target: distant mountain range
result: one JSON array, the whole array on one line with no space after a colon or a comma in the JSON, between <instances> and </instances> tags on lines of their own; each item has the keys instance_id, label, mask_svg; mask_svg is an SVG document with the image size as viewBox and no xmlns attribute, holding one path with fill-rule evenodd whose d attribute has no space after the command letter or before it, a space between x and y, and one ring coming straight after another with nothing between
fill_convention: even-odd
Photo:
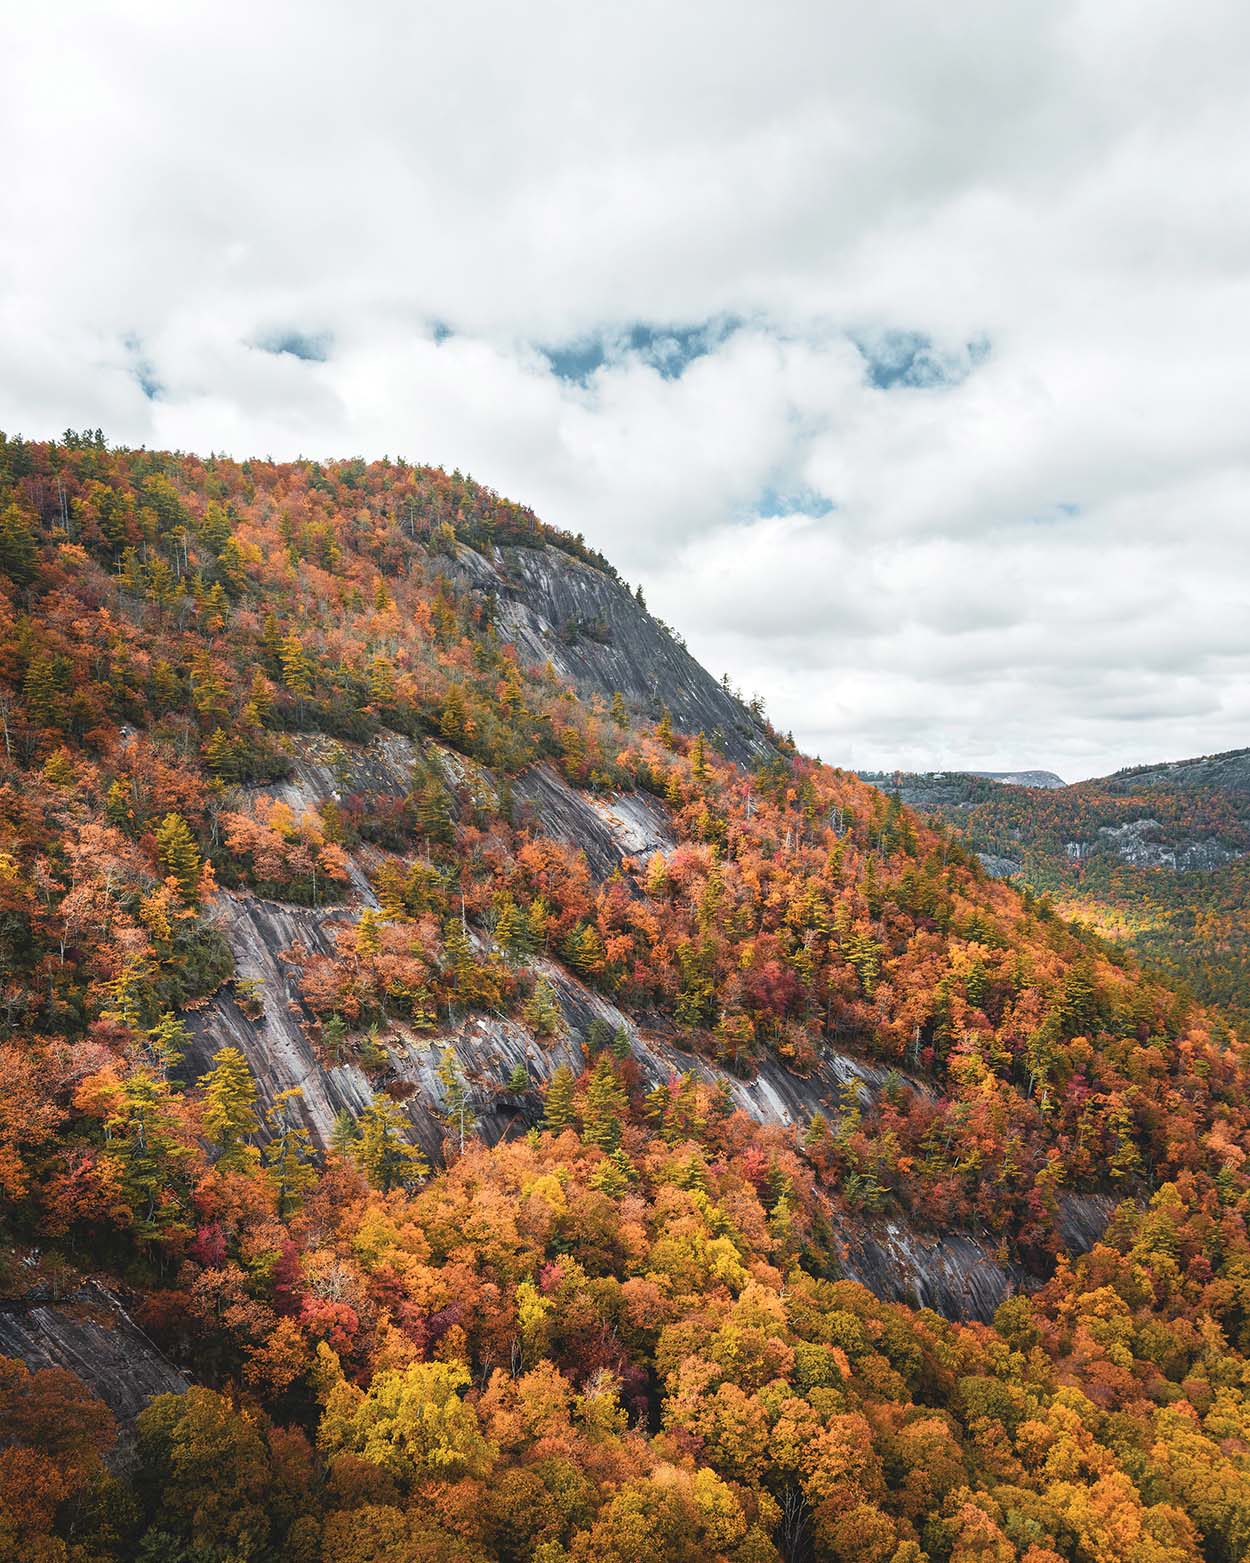
<instances>
[{"instance_id":1,"label":"distant mountain range","mask_svg":"<svg viewBox=\"0 0 1250 1563\"><path fill-rule=\"evenodd\" d=\"M1067 786L1050 771L901 773L861 773L863 778L952 829L993 877L1010 878L1052 898L1058 909L1130 948L1172 982L1221 1007L1244 1025L1250 1018L1250 751L1244 749L1132 768Z\"/></svg>"}]
</instances>

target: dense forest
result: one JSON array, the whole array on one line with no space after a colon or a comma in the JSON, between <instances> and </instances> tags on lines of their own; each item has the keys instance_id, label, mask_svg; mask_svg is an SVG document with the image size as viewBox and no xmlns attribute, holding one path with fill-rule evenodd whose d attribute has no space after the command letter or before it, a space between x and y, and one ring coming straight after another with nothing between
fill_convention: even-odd
<instances>
[{"instance_id":1,"label":"dense forest","mask_svg":"<svg viewBox=\"0 0 1250 1563\"><path fill-rule=\"evenodd\" d=\"M1120 948L986 872L957 835L847 773L806 759L754 714L759 763L731 764L716 735L521 659L468 562L528 550L606 570L585 546L460 475L398 462L247 463L110 448L97 432L51 442L0 441L0 1311L40 1318L102 1284L190 1384L125 1419L70 1369L0 1357L0 1555L53 1563L414 1563L843 1560L847 1563L1235 1563L1250 1550L1250 1059L1227 1017L1145 975ZM207 1017L228 998L258 1058L268 1045L262 998L224 935L231 909L260 903L325 916L326 944L285 950L284 998L326 1079L353 1070L370 1085L325 1133L297 1085L274 1093ZM881 1300L845 1275L839 1231L987 1231L1020 1287L985 1321ZM526 787L534 774L599 808L644 804L664 824L665 844L609 865L540 826ZM734 1092L769 1068L812 1080L835 1052L875 1070L872 1092L852 1072L824 1111L760 1121ZM480 1020L526 1040L508 1074L473 1073L452 1043ZM1062 1199L1101 1194L1114 1213L1087 1254L1064 1250ZM311 743L340 779L315 805L289 801ZM367 757L393 741L411 758L399 793L369 786ZM642 1067L649 1040L692 1061L659 1080ZM573 1037L557 993L568 987L599 1016ZM438 1059L432 1088L403 1064L415 1047ZM437 1112L437 1145L416 1132L422 1102Z\"/></svg>"},{"instance_id":2,"label":"dense forest","mask_svg":"<svg viewBox=\"0 0 1250 1563\"><path fill-rule=\"evenodd\" d=\"M988 855L998 868L1047 898L1063 916L1079 920L1130 949L1169 986L1189 992L1230 1015L1244 1033L1250 1022L1250 755L1245 750L1188 762L1135 769L1057 789L1005 786L971 776L875 776L872 780L952 828L965 846Z\"/></svg>"}]
</instances>

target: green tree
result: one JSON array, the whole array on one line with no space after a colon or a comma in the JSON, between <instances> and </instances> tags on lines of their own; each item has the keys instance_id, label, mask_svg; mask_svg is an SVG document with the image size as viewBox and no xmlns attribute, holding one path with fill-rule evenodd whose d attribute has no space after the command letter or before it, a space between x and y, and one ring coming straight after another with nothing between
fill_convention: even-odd
<instances>
[{"instance_id":1,"label":"green tree","mask_svg":"<svg viewBox=\"0 0 1250 1563\"><path fill-rule=\"evenodd\" d=\"M322 1047L332 1066L340 1066L345 1063L350 1051L349 1029L346 1022L340 1014L334 1013L323 1024L321 1032Z\"/></svg>"},{"instance_id":2,"label":"green tree","mask_svg":"<svg viewBox=\"0 0 1250 1563\"><path fill-rule=\"evenodd\" d=\"M588 1143L596 1145L607 1153L613 1151L620 1145L622 1126L628 1110L628 1097L617 1075L612 1058L602 1054L595 1064L587 1084L582 1114L582 1137Z\"/></svg>"},{"instance_id":3,"label":"green tree","mask_svg":"<svg viewBox=\"0 0 1250 1563\"><path fill-rule=\"evenodd\" d=\"M155 1025L147 1031L149 1049L157 1066L163 1073L183 1060L188 1050L192 1039L190 1030L182 1020L170 1010L162 1012Z\"/></svg>"},{"instance_id":4,"label":"green tree","mask_svg":"<svg viewBox=\"0 0 1250 1563\"><path fill-rule=\"evenodd\" d=\"M214 1563L272 1557L269 1491L271 1480L270 1457L256 1417L233 1407L225 1395L194 1385L183 1393L157 1396L138 1419L136 1488L148 1503L151 1519L142 1558Z\"/></svg>"},{"instance_id":5,"label":"green tree","mask_svg":"<svg viewBox=\"0 0 1250 1563\"><path fill-rule=\"evenodd\" d=\"M457 683L449 685L444 701L439 720L440 731L449 742L458 746L462 745L469 733L470 721L467 699L463 686Z\"/></svg>"},{"instance_id":6,"label":"green tree","mask_svg":"<svg viewBox=\"0 0 1250 1563\"><path fill-rule=\"evenodd\" d=\"M213 1055L213 1068L201 1081L205 1091L204 1128L210 1140L220 1151L217 1165L221 1170L245 1171L257 1164L259 1153L247 1140L260 1129L255 1110L256 1088L254 1079L242 1051L229 1046Z\"/></svg>"},{"instance_id":7,"label":"green tree","mask_svg":"<svg viewBox=\"0 0 1250 1563\"><path fill-rule=\"evenodd\" d=\"M156 855L167 875L175 879L184 900L189 904L196 904L198 900L202 860L199 848L187 823L180 815L172 812L165 815L156 830Z\"/></svg>"},{"instance_id":8,"label":"green tree","mask_svg":"<svg viewBox=\"0 0 1250 1563\"><path fill-rule=\"evenodd\" d=\"M381 1095L374 1099L358 1120L360 1139L355 1154L371 1185L385 1193L398 1186L415 1181L428 1173L428 1166L419 1148L409 1143L405 1136L408 1125L403 1113L391 1098Z\"/></svg>"},{"instance_id":9,"label":"green tree","mask_svg":"<svg viewBox=\"0 0 1250 1563\"><path fill-rule=\"evenodd\" d=\"M223 781L237 778L239 755L234 741L219 725L213 732L205 743L203 749L203 755L206 768Z\"/></svg>"},{"instance_id":10,"label":"green tree","mask_svg":"<svg viewBox=\"0 0 1250 1563\"><path fill-rule=\"evenodd\" d=\"M415 812L422 834L431 842L449 844L454 838L451 810L446 787L437 776L429 776L418 791Z\"/></svg>"},{"instance_id":11,"label":"green tree","mask_svg":"<svg viewBox=\"0 0 1250 1563\"><path fill-rule=\"evenodd\" d=\"M317 1175L309 1133L300 1120L296 1104L302 1099L302 1091L296 1086L279 1093L264 1115L271 1136L262 1153L263 1164L276 1199L278 1219L285 1220L299 1208L307 1194L316 1185Z\"/></svg>"},{"instance_id":12,"label":"green tree","mask_svg":"<svg viewBox=\"0 0 1250 1563\"><path fill-rule=\"evenodd\" d=\"M330 1141L331 1148L337 1155L355 1158L360 1150L361 1134L358 1121L346 1108L337 1113L333 1124Z\"/></svg>"},{"instance_id":13,"label":"green tree","mask_svg":"<svg viewBox=\"0 0 1250 1563\"><path fill-rule=\"evenodd\" d=\"M11 503L0 512L0 569L21 586L34 578L38 555L36 535L32 524L15 503Z\"/></svg>"},{"instance_id":14,"label":"green tree","mask_svg":"<svg viewBox=\"0 0 1250 1563\"><path fill-rule=\"evenodd\" d=\"M57 730L61 727L64 702L63 687L64 677L56 659L46 653L38 653L30 659L23 680L23 698L26 709L32 721L44 729Z\"/></svg>"},{"instance_id":15,"label":"green tree","mask_svg":"<svg viewBox=\"0 0 1250 1563\"><path fill-rule=\"evenodd\" d=\"M698 780L706 779L708 772L704 734L701 730L695 737L690 750L691 768L692 775Z\"/></svg>"},{"instance_id":16,"label":"green tree","mask_svg":"<svg viewBox=\"0 0 1250 1563\"><path fill-rule=\"evenodd\" d=\"M543 1127L557 1133L571 1126L574 1121L574 1104L575 1078L569 1066L562 1064L556 1070L546 1090L544 1098Z\"/></svg>"},{"instance_id":17,"label":"green tree","mask_svg":"<svg viewBox=\"0 0 1250 1563\"><path fill-rule=\"evenodd\" d=\"M537 1037L551 1037L559 1035L563 1029L563 1016L552 985L546 977L540 977L536 983L533 991L523 1007L523 1018Z\"/></svg>"},{"instance_id":18,"label":"green tree","mask_svg":"<svg viewBox=\"0 0 1250 1563\"><path fill-rule=\"evenodd\" d=\"M528 920L510 896L505 898L499 909L494 930L495 941L509 957L515 959L527 953L530 942L530 932Z\"/></svg>"},{"instance_id":19,"label":"green tree","mask_svg":"<svg viewBox=\"0 0 1250 1563\"><path fill-rule=\"evenodd\" d=\"M301 639L293 633L283 638L278 649L279 663L284 687L302 702L311 695L313 686L313 664L305 651Z\"/></svg>"},{"instance_id":20,"label":"green tree","mask_svg":"<svg viewBox=\"0 0 1250 1563\"><path fill-rule=\"evenodd\" d=\"M157 1240L187 1229L184 1215L186 1192L183 1171L193 1152L182 1136L168 1084L142 1069L135 1071L113 1089L104 1120L106 1137L105 1156L117 1165L122 1193L132 1213L135 1234L143 1241Z\"/></svg>"}]
</instances>

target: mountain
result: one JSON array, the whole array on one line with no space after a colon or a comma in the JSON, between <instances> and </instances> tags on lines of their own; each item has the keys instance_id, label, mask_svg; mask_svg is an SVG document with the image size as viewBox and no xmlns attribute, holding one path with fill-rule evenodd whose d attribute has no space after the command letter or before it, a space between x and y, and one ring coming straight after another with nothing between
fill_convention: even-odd
<instances>
[{"instance_id":1,"label":"mountain","mask_svg":"<svg viewBox=\"0 0 1250 1563\"><path fill-rule=\"evenodd\" d=\"M13 1557L95 1560L681 1560L1232 1559L1246 1535L1244 1271L1250 1258L1250 1062L1234 1028L1038 897L988 876L971 845L848 772L809 760L708 675L587 545L458 474L397 462L245 462L109 447L98 434L0 441L0 1550ZM918 784L1012 846L1025 803L1062 814L1072 793L945 776ZM1214 829L1218 807L1205 790L1186 817Z\"/></svg>"},{"instance_id":2,"label":"mountain","mask_svg":"<svg viewBox=\"0 0 1250 1563\"><path fill-rule=\"evenodd\" d=\"M1189 791L1201 789L1215 789L1228 794L1241 795L1250 794L1250 749L1240 749L1200 758L1129 768L1102 779L1101 786L1110 792L1133 793L1157 789L1169 791Z\"/></svg>"},{"instance_id":3,"label":"mountain","mask_svg":"<svg viewBox=\"0 0 1250 1563\"><path fill-rule=\"evenodd\" d=\"M1066 785L1055 773L1044 770L1024 770L1005 772L976 771L969 774L997 782L1018 786L1051 789L1060 788Z\"/></svg>"},{"instance_id":4,"label":"mountain","mask_svg":"<svg viewBox=\"0 0 1250 1563\"><path fill-rule=\"evenodd\" d=\"M1243 1028L1250 1019L1250 834L1250 750L1134 768L1039 794L1035 786L989 785L980 776L951 773L875 775L868 778L953 831L993 875L1015 879L1051 899L1057 909L1127 947L1170 982L1223 1009Z\"/></svg>"},{"instance_id":5,"label":"mountain","mask_svg":"<svg viewBox=\"0 0 1250 1563\"><path fill-rule=\"evenodd\" d=\"M667 707L674 727L688 734L703 730L716 749L739 763L759 762L775 751L758 718L700 666L673 632L654 619L612 571L575 557L553 542L535 545L527 539L526 546L495 546L486 554L467 548L458 555L455 574L477 595L493 604L498 630L528 663L546 663L586 695L623 695L632 708L658 721Z\"/></svg>"}]
</instances>

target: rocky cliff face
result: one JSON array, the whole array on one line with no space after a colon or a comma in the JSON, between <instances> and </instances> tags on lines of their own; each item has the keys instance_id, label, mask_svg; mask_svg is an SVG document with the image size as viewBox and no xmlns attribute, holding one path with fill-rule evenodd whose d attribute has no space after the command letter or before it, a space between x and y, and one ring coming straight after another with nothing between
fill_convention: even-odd
<instances>
[{"instance_id":1,"label":"rocky cliff face","mask_svg":"<svg viewBox=\"0 0 1250 1563\"><path fill-rule=\"evenodd\" d=\"M1159 821L1152 818L1143 818L1115 826L1100 827L1099 836L1123 861L1142 868L1162 868L1179 872L1210 871L1244 854L1212 837L1193 836L1177 839L1175 831L1168 840Z\"/></svg>"},{"instance_id":2,"label":"rocky cliff face","mask_svg":"<svg viewBox=\"0 0 1250 1563\"><path fill-rule=\"evenodd\" d=\"M468 589L495 601L495 620L501 637L514 642L523 660L540 665L548 661L582 691L609 697L618 690L630 705L653 719L667 706L677 729L691 734L701 730L729 757L743 764L757 762L773 751L766 735L747 709L721 686L622 584L600 570L548 546L495 548L490 559L463 545L458 550L455 572Z\"/></svg>"},{"instance_id":3,"label":"rocky cliff face","mask_svg":"<svg viewBox=\"0 0 1250 1563\"><path fill-rule=\"evenodd\" d=\"M121 1430L123 1459L132 1422L154 1396L166 1393L180 1393L188 1382L132 1321L117 1297L93 1281L68 1298L34 1300L0 1306L0 1354L23 1361L33 1370L57 1366L74 1372L112 1410Z\"/></svg>"},{"instance_id":4,"label":"rocky cliff face","mask_svg":"<svg viewBox=\"0 0 1250 1563\"><path fill-rule=\"evenodd\" d=\"M401 1101L415 1140L434 1161L461 1126L449 1122L440 1066L450 1054L470 1092L464 1129L490 1144L523 1132L541 1118L541 1090L561 1065L582 1069L582 1039L596 1019L624 1033L648 1087L688 1072L711 1084L723 1083L737 1107L764 1125L803 1127L817 1111L832 1115L845 1085L854 1081L868 1103L885 1084L888 1070L829 1047L810 1076L798 1077L769 1056L752 1079L739 1078L646 1029L556 962L539 958L531 964L551 984L564 1019L561 1035L539 1040L514 1018L474 1015L429 1034L393 1024L381 1038L386 1062L368 1074L354 1063L334 1066L321 1055L300 988L301 966L310 954L333 950L335 934L373 900L362 861L357 859L349 904L316 910L226 893L216 902L216 923L234 953L238 976L259 983L260 1015L250 1020L227 987L190 1019L195 1039L187 1074L200 1075L220 1046L238 1046L252 1067L264 1105L292 1086L301 1089L302 1118L316 1146L328 1145L338 1113L359 1114L379 1090ZM998 1304L1026 1278L997 1259L993 1235L922 1233L903 1219L865 1218L844 1221L837 1234L844 1273L891 1300L919 1303L953 1317L989 1318ZM571 787L555 770L539 765L512 782L514 805L536 831L582 848L597 878L674 846L665 807L643 795L594 796ZM403 792L420 751L410 740L389 735L360 750L314 738L299 740L292 778L266 791L304 809L345 791L391 795ZM433 743L426 749L462 793L493 797L498 782L490 772ZM1066 1234L1074 1249L1089 1247L1107 1218L1099 1199L1071 1196ZM518 1064L530 1082L523 1092L508 1089ZM259 788L239 792L242 807ZM918 1092L928 1089L920 1079L907 1081Z\"/></svg>"}]
</instances>

